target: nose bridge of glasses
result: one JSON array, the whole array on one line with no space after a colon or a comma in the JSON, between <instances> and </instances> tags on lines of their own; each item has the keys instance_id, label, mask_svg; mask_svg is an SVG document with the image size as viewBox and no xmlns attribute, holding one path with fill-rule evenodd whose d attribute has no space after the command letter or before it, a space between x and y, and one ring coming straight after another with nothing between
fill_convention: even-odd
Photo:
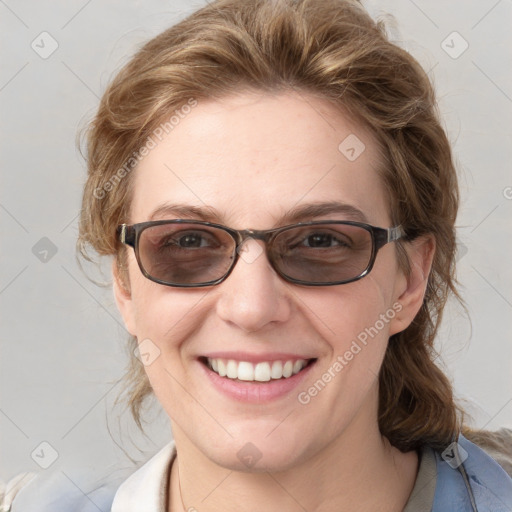
<instances>
[{"instance_id":1,"label":"nose bridge of glasses","mask_svg":"<svg viewBox=\"0 0 512 512\"><path fill-rule=\"evenodd\" d=\"M236 244L236 251L239 257L247 263L252 263L263 254L266 254L268 258L272 259L268 252L268 243L274 230L261 230L247 229L245 230L240 230L236 231L237 239ZM250 240L263 242L263 244L255 243L252 249L248 248L245 243Z\"/></svg>"},{"instance_id":2,"label":"nose bridge of glasses","mask_svg":"<svg viewBox=\"0 0 512 512\"><path fill-rule=\"evenodd\" d=\"M247 240L252 239L256 240L263 241L266 246L269 240L271 235L274 230L266 231L268 230L262 230L246 229L237 231L238 238L237 241L237 246L239 247L243 245Z\"/></svg>"}]
</instances>

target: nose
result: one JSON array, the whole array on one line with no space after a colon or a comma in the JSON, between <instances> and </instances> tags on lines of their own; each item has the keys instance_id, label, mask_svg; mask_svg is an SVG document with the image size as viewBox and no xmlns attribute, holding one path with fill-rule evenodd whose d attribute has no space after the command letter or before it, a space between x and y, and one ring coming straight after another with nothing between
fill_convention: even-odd
<instances>
[{"instance_id":1,"label":"nose","mask_svg":"<svg viewBox=\"0 0 512 512\"><path fill-rule=\"evenodd\" d=\"M219 289L219 298L217 302L217 314L225 321L235 325L245 332L255 332L274 322L285 322L290 316L290 306L289 297L286 293L287 285L278 275L271 266L266 255L263 242L249 238L239 248L240 254L236 265L225 281L218 285Z\"/></svg>"}]
</instances>

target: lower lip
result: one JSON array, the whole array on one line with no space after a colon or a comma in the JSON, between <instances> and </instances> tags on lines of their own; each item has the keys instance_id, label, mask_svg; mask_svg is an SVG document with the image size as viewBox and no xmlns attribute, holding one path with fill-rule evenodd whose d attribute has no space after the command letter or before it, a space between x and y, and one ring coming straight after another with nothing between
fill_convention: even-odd
<instances>
[{"instance_id":1,"label":"lower lip","mask_svg":"<svg viewBox=\"0 0 512 512\"><path fill-rule=\"evenodd\" d=\"M305 378L309 373L316 362L311 363L298 373L288 378L284 378L272 380L265 382L247 382L230 379L225 377L221 377L198 360L198 362L213 385L218 391L232 399L246 403L258 403L267 402L281 398L292 392Z\"/></svg>"}]
</instances>

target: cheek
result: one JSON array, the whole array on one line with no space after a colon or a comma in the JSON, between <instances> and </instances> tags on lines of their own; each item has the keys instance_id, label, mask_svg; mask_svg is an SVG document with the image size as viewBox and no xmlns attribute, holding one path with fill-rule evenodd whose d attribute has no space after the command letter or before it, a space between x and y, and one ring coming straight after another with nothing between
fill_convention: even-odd
<instances>
[{"instance_id":1,"label":"cheek","mask_svg":"<svg viewBox=\"0 0 512 512\"><path fill-rule=\"evenodd\" d=\"M308 305L312 311L321 312L316 323L316 330L322 332L322 336L329 346L330 354L323 363L309 388L303 388L298 400L302 404L309 404L317 411L311 417L327 414L335 421L329 422L326 434L335 435L344 423L354 415L367 400L376 400L374 393L368 394L372 388L376 392L376 386L380 369L388 343L390 325L397 311L397 306L393 307L392 293L378 279L367 276L363 280L341 287L337 290L325 290L315 297L311 296Z\"/></svg>"},{"instance_id":2,"label":"cheek","mask_svg":"<svg viewBox=\"0 0 512 512\"><path fill-rule=\"evenodd\" d=\"M135 326L135 334L139 342L139 350L143 359L143 353L149 354L150 364L145 364L145 369L151 381L164 378L168 379L169 375L165 375L165 369L170 366L176 366L183 341L190 337L198 327L197 310L205 294L204 290L187 290L169 287L153 282L143 276L136 263L130 265L130 275L132 306L132 314Z\"/></svg>"},{"instance_id":3,"label":"cheek","mask_svg":"<svg viewBox=\"0 0 512 512\"><path fill-rule=\"evenodd\" d=\"M363 342L368 335L372 338L378 337L387 339L389 324L395 313L393 306L392 294L370 275L361 280L347 285L340 286L337 290L325 288L307 301L311 311L316 312L319 319L318 326L335 349L343 350L352 341L357 339Z\"/></svg>"},{"instance_id":4,"label":"cheek","mask_svg":"<svg viewBox=\"0 0 512 512\"><path fill-rule=\"evenodd\" d=\"M138 337L148 337L152 339L159 345L166 344L160 348L165 349L173 345L173 340L181 340L192 333L197 326L197 318L196 311L205 294L204 290L200 292L193 290L188 290L166 287L143 278L144 282L137 283L133 288L134 311L137 323Z\"/></svg>"},{"instance_id":5,"label":"cheek","mask_svg":"<svg viewBox=\"0 0 512 512\"><path fill-rule=\"evenodd\" d=\"M204 289L202 292L174 289L151 282L142 276L133 283L132 294L137 325L137 337L139 341L139 354L153 391L169 415L178 407L184 407L190 397L183 391L189 380L186 349L186 342L195 335L201 323L197 318L201 314L198 309L205 294Z\"/></svg>"},{"instance_id":6,"label":"cheek","mask_svg":"<svg viewBox=\"0 0 512 512\"><path fill-rule=\"evenodd\" d=\"M344 286L334 291L323 291L324 295L309 298L308 304L312 311L319 312L316 327L329 346L329 356L320 370L322 374L321 379L325 381L337 381L333 388L338 389L331 397L333 401L332 408L339 404L341 395L357 401L356 397L362 397L377 377L387 347L390 325L397 312L397 305L393 303L391 294L378 281L368 276L363 280Z\"/></svg>"}]
</instances>

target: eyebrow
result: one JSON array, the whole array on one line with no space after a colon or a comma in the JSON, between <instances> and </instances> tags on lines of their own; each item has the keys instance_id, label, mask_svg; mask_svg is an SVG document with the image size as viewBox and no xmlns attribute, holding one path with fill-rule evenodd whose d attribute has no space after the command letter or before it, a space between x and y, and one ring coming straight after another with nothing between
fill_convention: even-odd
<instances>
[{"instance_id":1,"label":"eyebrow","mask_svg":"<svg viewBox=\"0 0 512 512\"><path fill-rule=\"evenodd\" d=\"M336 214L342 216L342 220L350 220L367 223L368 219L362 211L354 206L344 203L336 201L330 201L326 202L317 202L298 205L291 209L280 218L276 227L315 219L319 217ZM222 215L214 208L210 206L201 207L192 205L164 203L155 209L150 216L150 220L160 219L169 217L193 219L222 224L223 220Z\"/></svg>"}]
</instances>

